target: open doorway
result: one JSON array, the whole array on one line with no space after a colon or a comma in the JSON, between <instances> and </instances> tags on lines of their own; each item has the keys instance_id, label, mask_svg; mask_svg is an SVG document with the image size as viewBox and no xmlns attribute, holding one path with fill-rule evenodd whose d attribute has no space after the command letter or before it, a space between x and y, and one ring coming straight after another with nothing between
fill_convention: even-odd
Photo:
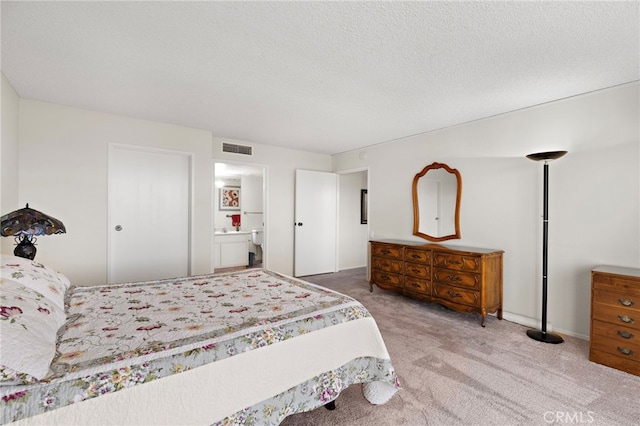
<instances>
[{"instance_id":1,"label":"open doorway","mask_svg":"<svg viewBox=\"0 0 640 426\"><path fill-rule=\"evenodd\" d=\"M362 169L339 172L338 246L338 270L344 270L362 267L366 267L368 262L368 250L369 232L367 216L368 208L368 196L363 197L363 194L368 194L368 169Z\"/></svg>"},{"instance_id":2,"label":"open doorway","mask_svg":"<svg viewBox=\"0 0 640 426\"><path fill-rule=\"evenodd\" d=\"M214 204L213 208L212 265L216 272L238 269L266 267L266 254L265 181L265 167L255 164L224 161L214 161Z\"/></svg>"}]
</instances>

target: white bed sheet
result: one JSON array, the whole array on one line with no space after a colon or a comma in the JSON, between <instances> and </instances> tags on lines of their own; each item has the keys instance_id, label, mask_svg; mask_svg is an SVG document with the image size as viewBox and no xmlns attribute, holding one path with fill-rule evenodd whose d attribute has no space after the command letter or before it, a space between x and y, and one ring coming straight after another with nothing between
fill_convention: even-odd
<instances>
[{"instance_id":1,"label":"white bed sheet","mask_svg":"<svg viewBox=\"0 0 640 426\"><path fill-rule=\"evenodd\" d=\"M57 409L11 423L13 425L209 425L241 410L263 401L324 372L340 367L359 357L390 358L374 318L368 317L317 330L273 345L250 351L181 373ZM369 396L370 402L378 404L386 402L397 390L394 386L381 382L375 382L364 386L374 386L376 391L364 392L367 395L376 395L377 401Z\"/></svg>"}]
</instances>

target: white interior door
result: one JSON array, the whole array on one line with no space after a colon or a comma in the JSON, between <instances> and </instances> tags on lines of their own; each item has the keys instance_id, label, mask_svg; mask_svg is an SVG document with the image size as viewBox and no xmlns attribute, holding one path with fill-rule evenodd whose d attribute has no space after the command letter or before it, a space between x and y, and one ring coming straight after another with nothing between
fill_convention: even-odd
<instances>
[{"instance_id":1,"label":"white interior door","mask_svg":"<svg viewBox=\"0 0 640 426\"><path fill-rule=\"evenodd\" d=\"M418 191L421 198L419 213L420 232L433 236L441 236L441 216L440 212L441 200L441 185L439 181L422 178L419 182L419 186Z\"/></svg>"},{"instance_id":2,"label":"white interior door","mask_svg":"<svg viewBox=\"0 0 640 426\"><path fill-rule=\"evenodd\" d=\"M295 189L295 223L294 276L304 276L323 273L336 272L337 228L337 175L333 173L303 170L296 170Z\"/></svg>"},{"instance_id":3,"label":"white interior door","mask_svg":"<svg viewBox=\"0 0 640 426\"><path fill-rule=\"evenodd\" d=\"M146 150L142 148L111 146L109 166L109 216L108 220L109 252L108 283L115 283L189 276L190 212L190 191L191 157L187 154L166 151Z\"/></svg>"}]
</instances>

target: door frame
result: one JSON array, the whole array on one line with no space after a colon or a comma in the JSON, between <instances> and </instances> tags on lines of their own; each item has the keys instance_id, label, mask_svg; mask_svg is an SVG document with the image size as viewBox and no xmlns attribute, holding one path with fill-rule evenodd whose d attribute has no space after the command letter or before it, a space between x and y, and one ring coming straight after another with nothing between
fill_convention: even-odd
<instances>
[{"instance_id":1,"label":"door frame","mask_svg":"<svg viewBox=\"0 0 640 426\"><path fill-rule=\"evenodd\" d=\"M362 167L342 170L334 172L338 175L338 196L337 205L338 215L340 212L342 195L340 192L340 179L341 175L349 174L353 173L366 172L367 178L367 189L368 193L367 200L367 212L371 211L369 207L371 198L370 166L364 166ZM337 229L337 249L336 258L337 269L340 270L340 238L341 232L340 227L340 223L338 220ZM366 226L367 241L371 239L370 231L371 221L369 216ZM367 247L367 281L369 278L369 264L370 254L368 253L369 249Z\"/></svg>"},{"instance_id":2,"label":"door frame","mask_svg":"<svg viewBox=\"0 0 640 426\"><path fill-rule=\"evenodd\" d=\"M268 269L268 258L269 252L268 247L269 241L268 222L269 198L268 196L269 166L265 164L219 158L212 158L212 174L211 215L211 234L210 238L211 254L210 265L211 263L211 273L215 272L215 223L216 197L216 193L218 189L215 184L216 176L216 163L224 163L238 165L245 165L255 168L262 169L263 187L263 227L262 262L263 268ZM267 256L263 256L266 252Z\"/></svg>"},{"instance_id":3,"label":"door frame","mask_svg":"<svg viewBox=\"0 0 640 426\"><path fill-rule=\"evenodd\" d=\"M187 157L189 169L188 184L189 185L188 194L189 198L188 203L188 228L187 235L188 239L187 262L187 273L190 277L194 267L194 256L192 256L194 249L194 237L193 233L194 213L194 154L190 152L159 148L146 146L117 143L108 143L107 173L107 225L106 229L107 235L107 255L106 282L111 284L111 257L112 239L110 230L112 213L111 208L111 187L110 174L113 161L114 150L119 149L124 150L148 152Z\"/></svg>"}]
</instances>

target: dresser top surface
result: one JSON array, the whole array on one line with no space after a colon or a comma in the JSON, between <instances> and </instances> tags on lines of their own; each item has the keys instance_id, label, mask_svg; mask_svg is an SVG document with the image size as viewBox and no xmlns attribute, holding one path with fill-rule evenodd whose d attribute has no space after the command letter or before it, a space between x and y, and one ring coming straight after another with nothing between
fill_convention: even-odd
<instances>
[{"instance_id":1,"label":"dresser top surface","mask_svg":"<svg viewBox=\"0 0 640 426\"><path fill-rule=\"evenodd\" d=\"M423 247L433 249L442 249L460 252L477 253L483 254L494 253L502 253L505 251L494 249L463 246L439 244L440 243L427 243L419 241L412 241L389 239L378 239L374 240L370 240L370 242L394 244L416 247Z\"/></svg>"},{"instance_id":2,"label":"dresser top surface","mask_svg":"<svg viewBox=\"0 0 640 426\"><path fill-rule=\"evenodd\" d=\"M640 269L638 268L623 267L606 265L602 265L597 267L592 270L594 272L598 272L619 275L636 277L640 278Z\"/></svg>"}]
</instances>

